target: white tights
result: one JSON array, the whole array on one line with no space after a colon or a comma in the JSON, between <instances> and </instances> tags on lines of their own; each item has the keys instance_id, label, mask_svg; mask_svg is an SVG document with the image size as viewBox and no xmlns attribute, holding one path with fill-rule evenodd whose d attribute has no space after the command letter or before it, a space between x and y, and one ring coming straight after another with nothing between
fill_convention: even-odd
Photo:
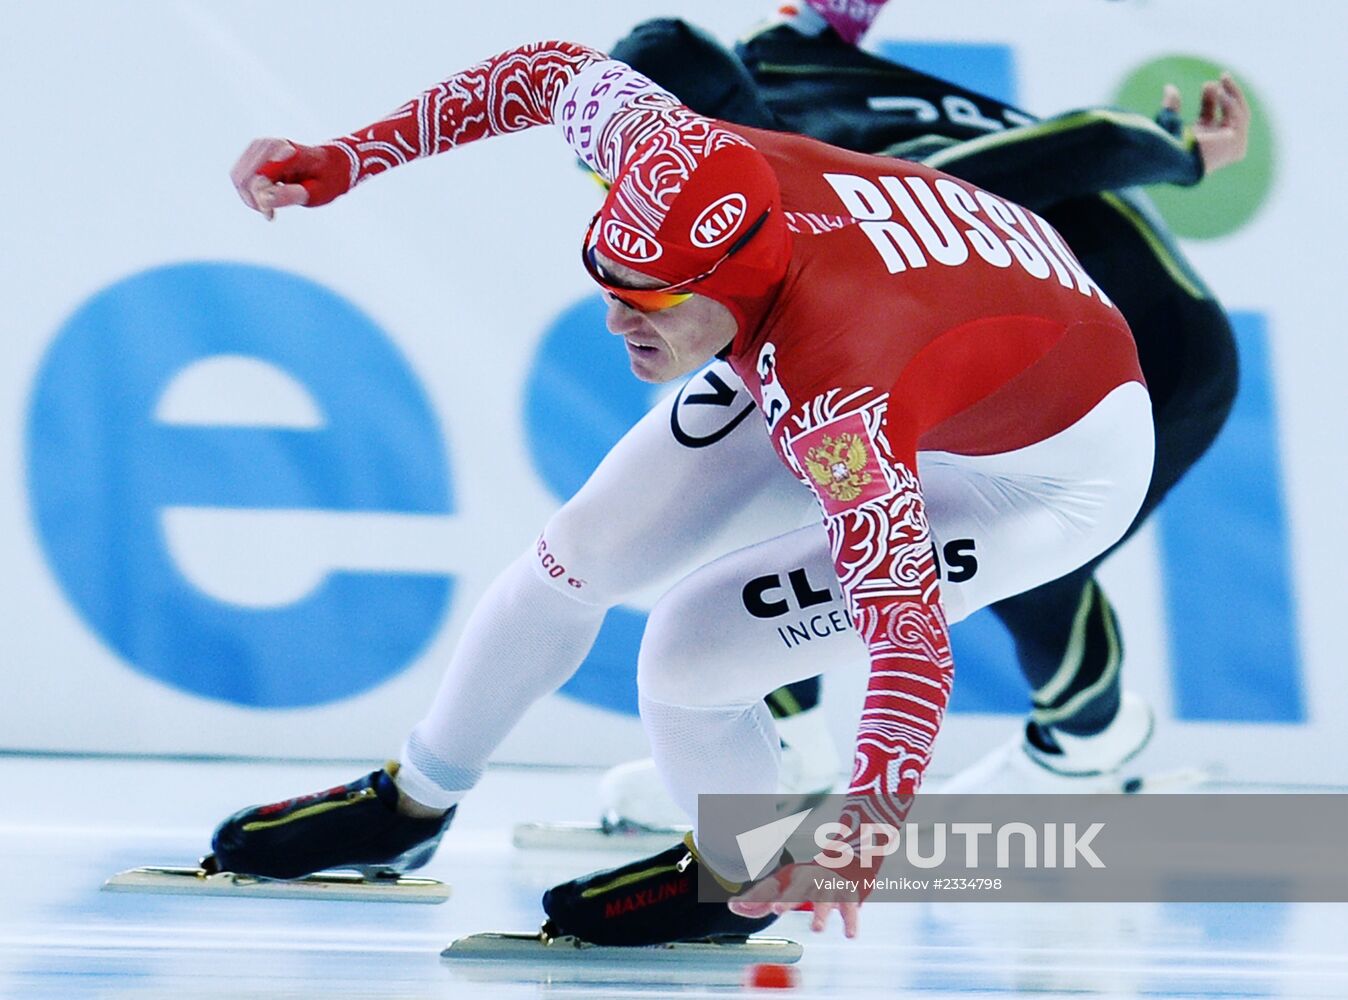
<instances>
[{"instance_id":1,"label":"white tights","mask_svg":"<svg viewBox=\"0 0 1348 1000\"><path fill-rule=\"evenodd\" d=\"M542 537L547 566L532 552L511 566L474 611L431 711L409 737L398 782L413 799L442 808L457 801L479 777L491 752L531 703L565 682L586 655L607 607L662 578L678 579L650 614L638 662L641 712L658 766L675 800L694 816L698 793L774 791L779 746L762 697L786 683L823 673L846 662L865 670L866 651L848 625L814 498L779 464L756 413L712 443L694 447L731 423L749 397L725 364L710 365L680 396L656 407L609 454L586 485L548 524ZM1014 452L982 456L919 452L918 464L932 535L942 560L942 600L951 623L986 605L1056 578L1103 551L1123 534L1140 503L1150 475L1153 442L1146 389L1134 382L1115 390L1076 424L1051 438ZM741 875L739 858L707 858L727 878ZM733 389L733 405L687 402L689 395L723 399Z\"/></svg>"},{"instance_id":2,"label":"white tights","mask_svg":"<svg viewBox=\"0 0 1348 1000\"><path fill-rule=\"evenodd\" d=\"M430 710L409 735L401 756L398 786L414 800L439 809L455 804L478 781L492 752L532 703L555 690L572 675L589 651L608 608L663 580L674 581L727 551L818 519L813 497L777 461L749 395L727 364L716 362L692 379L682 392L659 403L608 454L581 490L548 521L537 548L518 558L494 582L470 616Z\"/></svg>"}]
</instances>

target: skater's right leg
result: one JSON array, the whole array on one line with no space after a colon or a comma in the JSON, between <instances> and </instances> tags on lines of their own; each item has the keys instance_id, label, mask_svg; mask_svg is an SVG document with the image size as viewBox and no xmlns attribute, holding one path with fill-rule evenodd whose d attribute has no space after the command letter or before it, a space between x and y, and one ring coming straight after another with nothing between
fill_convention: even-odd
<instances>
[{"instance_id":1,"label":"skater's right leg","mask_svg":"<svg viewBox=\"0 0 1348 1000\"><path fill-rule=\"evenodd\" d=\"M407 738L399 764L328 792L241 811L218 827L213 840L215 859L220 869L276 878L292 878L326 868L409 870L427 862L459 799L478 781L492 752L531 704L563 683L582 661L601 625L607 607L582 601L554 586L532 551L517 559L495 580L472 614L429 713Z\"/></svg>"},{"instance_id":2,"label":"skater's right leg","mask_svg":"<svg viewBox=\"0 0 1348 1000\"><path fill-rule=\"evenodd\" d=\"M741 545L795 527L814 518L812 498L781 468L746 390L725 362L714 362L671 398L656 406L611 450L580 491L549 520L536 548L503 573L472 614L429 712L413 730L404 748L398 783L405 796L425 806L442 809L457 803L481 776L489 756L531 704L566 682L587 655L607 609L639 590L683 576L693 568Z\"/></svg>"},{"instance_id":3,"label":"skater's right leg","mask_svg":"<svg viewBox=\"0 0 1348 1000\"><path fill-rule=\"evenodd\" d=\"M495 581L469 619L431 709L408 737L396 775L378 771L338 790L243 811L224 823L215 837L220 864L235 870L292 878L305 863L321 867L371 866L367 829L418 821L427 838L443 829L450 810L479 779L492 752L532 703L556 689L575 671L590 649L607 608L667 577L672 579L751 538L781 532L812 518L813 500L777 462L747 391L724 362L715 362L651 411L612 449L580 492L549 521L537 546L511 564ZM395 860L424 862L430 855L400 852ZM285 862L269 863L269 855L285 855Z\"/></svg>"},{"instance_id":4,"label":"skater's right leg","mask_svg":"<svg viewBox=\"0 0 1348 1000\"><path fill-rule=\"evenodd\" d=\"M479 779L491 753L532 703L552 691L571 675L588 652L607 608L575 599L547 581L531 552L513 562L493 583L470 617L429 714L408 736L399 763L352 783L311 796L241 811L223 823L212 838L215 862L220 869L275 878L293 878L326 868L410 870L428 861L458 802Z\"/></svg>"},{"instance_id":5,"label":"skater's right leg","mask_svg":"<svg viewBox=\"0 0 1348 1000\"><path fill-rule=\"evenodd\" d=\"M470 616L428 713L409 734L402 750L398 786L405 799L437 811L454 806L480 779L489 757L530 705L558 688L574 673L588 652L602 624L608 605L590 603L558 589L539 569L537 556L531 552L517 559L491 585ZM416 811L404 801L404 811Z\"/></svg>"}]
</instances>

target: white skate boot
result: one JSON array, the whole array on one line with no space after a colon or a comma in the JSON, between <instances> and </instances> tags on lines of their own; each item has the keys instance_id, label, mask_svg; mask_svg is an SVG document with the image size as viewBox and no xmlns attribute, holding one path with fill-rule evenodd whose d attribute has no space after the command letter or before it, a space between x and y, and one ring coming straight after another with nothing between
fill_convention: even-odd
<instances>
[{"instance_id":1,"label":"white skate boot","mask_svg":"<svg viewBox=\"0 0 1348 1000\"><path fill-rule=\"evenodd\" d=\"M688 825L688 819L668 795L652 758L643 758L614 766L604 773L598 785L604 823L614 825L628 825L649 829L661 829L667 831Z\"/></svg>"},{"instance_id":2,"label":"white skate boot","mask_svg":"<svg viewBox=\"0 0 1348 1000\"><path fill-rule=\"evenodd\" d=\"M1104 730L1091 736L1076 736L1027 722L1024 732L945 782L935 790L953 794L1045 794L1138 792L1150 784L1145 777L1125 773L1125 765L1144 749L1150 739L1154 722L1152 710L1143 699L1124 691L1117 716Z\"/></svg>"},{"instance_id":3,"label":"white skate boot","mask_svg":"<svg viewBox=\"0 0 1348 1000\"><path fill-rule=\"evenodd\" d=\"M606 772L599 783L602 818L599 824L567 823L532 823L515 826L513 842L519 848L622 850L644 851L667 846L670 835L680 836L689 829L689 820L668 795L653 760L647 758L618 765ZM783 745L779 776L779 792L807 805L830 792L841 776L842 764L822 710L816 708L774 720Z\"/></svg>"},{"instance_id":4,"label":"white skate boot","mask_svg":"<svg viewBox=\"0 0 1348 1000\"><path fill-rule=\"evenodd\" d=\"M782 745L779 778L779 793L806 800L826 795L838 781L841 762L822 711L816 708L774 720ZM606 772L600 783L600 794L604 817L612 824L622 823L650 828L686 826L688 820L668 796L653 760L647 758L618 765Z\"/></svg>"}]
</instances>

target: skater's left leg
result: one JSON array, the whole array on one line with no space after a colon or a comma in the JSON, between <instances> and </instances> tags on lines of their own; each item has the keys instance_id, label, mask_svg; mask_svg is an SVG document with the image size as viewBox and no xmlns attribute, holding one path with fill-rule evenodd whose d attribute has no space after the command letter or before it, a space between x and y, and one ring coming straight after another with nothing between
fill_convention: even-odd
<instances>
[{"instance_id":1,"label":"skater's left leg","mask_svg":"<svg viewBox=\"0 0 1348 1000\"><path fill-rule=\"evenodd\" d=\"M547 521L536 547L521 556L492 586L468 619L431 707L407 738L398 786L418 803L442 809L457 803L478 781L491 754L532 703L557 689L574 673L588 653L608 609L665 580L676 578L738 544L741 532L752 531L749 541L801 524L812 501L775 458L762 421L752 418L750 397L726 362L716 361L688 385L690 390L663 399L611 449L582 488ZM706 394L738 400L733 407L711 406L693 401Z\"/></svg>"},{"instance_id":2,"label":"skater's left leg","mask_svg":"<svg viewBox=\"0 0 1348 1000\"><path fill-rule=\"evenodd\" d=\"M639 704L657 767L675 804L689 817L696 817L698 793L777 793L781 739L764 697L767 692L818 675L846 662L865 663L865 646L847 622L822 525L812 525L724 556L685 578L658 602L649 618L638 661ZM788 649L775 620L756 617L746 609L741 596L747 582L795 570L827 592L827 601L809 609L805 619L816 623L809 642ZM749 876L737 852L717 852L707 858L714 870L734 882Z\"/></svg>"},{"instance_id":3,"label":"skater's left leg","mask_svg":"<svg viewBox=\"0 0 1348 1000\"><path fill-rule=\"evenodd\" d=\"M780 740L764 695L852 658L864 663L865 650L858 636L845 624L823 525L812 525L724 556L685 578L658 602L649 618L637 666L641 708L656 763L668 789L685 814L695 817L698 792L777 793ZM749 873L735 851L722 851L710 858L692 836L658 855L558 885L544 894L543 905L555 930L601 944L643 944L727 934L748 935L767 927L776 917L747 918L735 914L722 902L697 902L698 875L705 865L727 898L746 889ZM794 571L829 589L827 602L807 609L822 615L809 648L793 653L783 646L775 620L751 615L742 598L745 584L779 572L784 581Z\"/></svg>"}]
</instances>

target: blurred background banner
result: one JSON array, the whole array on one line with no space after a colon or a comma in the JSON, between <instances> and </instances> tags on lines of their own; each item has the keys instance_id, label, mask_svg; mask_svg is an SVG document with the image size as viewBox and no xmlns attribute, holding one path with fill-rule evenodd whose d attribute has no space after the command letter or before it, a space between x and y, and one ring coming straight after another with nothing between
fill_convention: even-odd
<instances>
[{"instance_id":1,"label":"blurred background banner","mask_svg":"<svg viewBox=\"0 0 1348 1000\"><path fill-rule=\"evenodd\" d=\"M318 211L287 210L270 226L236 199L226 172L250 139L265 134L316 142L376 119L426 87L485 56L532 39L567 38L606 48L640 18L678 13L730 43L768 9L752 2L513 2L470 15L462 4L329 2L319 7L150 0L130 5L5 3L2 324L6 363L0 367L0 749L336 758L391 756L430 699L465 617L496 572L533 542L546 518L655 398L602 327L602 304L574 257L600 193L550 129L506 137L403 168ZM1348 671L1344 670L1348 472L1348 346L1340 321L1348 216L1338 177L1348 157L1345 108L1322 89L1346 37L1341 0L1301 0L1293 22L1283 5L1209 0L894 0L870 33L867 47L1045 115L1098 103L1152 111L1167 80L1180 83L1191 116L1201 80L1227 67L1247 86L1257 117L1249 159L1196 191L1156 191L1158 206L1236 322L1242 361L1240 400L1225 434L1152 522L1102 573L1125 629L1127 685L1148 694L1163 720L1152 755L1178 764L1217 763L1235 780L1343 784L1348 778ZM635 650L652 595L611 613L591 658L562 692L534 708L497 758L544 763L605 763L642 751L635 711ZM933 766L948 773L1012 731L1027 702L1005 635L984 615L956 628L956 702ZM865 669L829 680L830 712L841 740L849 740Z\"/></svg>"}]
</instances>

